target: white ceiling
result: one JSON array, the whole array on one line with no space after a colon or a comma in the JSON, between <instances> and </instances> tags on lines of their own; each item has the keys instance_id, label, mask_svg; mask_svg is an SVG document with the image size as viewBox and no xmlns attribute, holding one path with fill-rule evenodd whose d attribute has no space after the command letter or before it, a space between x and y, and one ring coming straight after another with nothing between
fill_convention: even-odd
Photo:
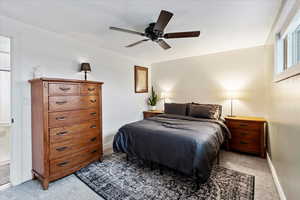
<instances>
[{"instance_id":1,"label":"white ceiling","mask_svg":"<svg viewBox=\"0 0 300 200\"><path fill-rule=\"evenodd\" d=\"M137 58L151 63L166 60L211 53L260 45L264 45L280 5L280 0L150 0L49 0L28 0L24 1L14 0L0 0L0 15L4 15L35 26L52 31L74 37L83 41L92 42L101 47L115 51L126 56ZM124 46L144 38L141 36L112 31L107 28L110 26L115 26L139 31L143 31L148 24L156 21L161 8L175 13L167 27L165 32L201 30L201 34L200 38L169 39L167 42L173 47L166 51L162 49L155 43L147 42L135 47L129 48L124 48Z\"/></svg>"}]
</instances>

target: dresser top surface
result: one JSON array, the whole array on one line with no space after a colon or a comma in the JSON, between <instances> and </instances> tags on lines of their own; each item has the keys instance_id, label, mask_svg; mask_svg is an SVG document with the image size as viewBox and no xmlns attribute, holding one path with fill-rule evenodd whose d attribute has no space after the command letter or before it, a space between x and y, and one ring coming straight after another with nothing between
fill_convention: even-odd
<instances>
[{"instance_id":1,"label":"dresser top surface","mask_svg":"<svg viewBox=\"0 0 300 200\"><path fill-rule=\"evenodd\" d=\"M266 119L261 117L256 117L240 116L231 116L233 117L229 116L226 116L225 119L228 120L232 120L245 121L249 121L262 122L266 122Z\"/></svg>"},{"instance_id":2,"label":"dresser top surface","mask_svg":"<svg viewBox=\"0 0 300 200\"><path fill-rule=\"evenodd\" d=\"M38 78L29 80L30 83L38 81L42 81L55 82L65 82L80 83L89 83L100 84L104 84L103 82L93 81L86 80L70 79L54 78L40 77L42 78Z\"/></svg>"}]
</instances>

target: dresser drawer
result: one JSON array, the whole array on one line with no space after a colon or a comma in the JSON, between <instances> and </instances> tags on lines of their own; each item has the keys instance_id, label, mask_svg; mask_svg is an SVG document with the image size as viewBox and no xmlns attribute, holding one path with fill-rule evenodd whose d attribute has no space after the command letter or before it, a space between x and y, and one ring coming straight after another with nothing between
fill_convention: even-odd
<instances>
[{"instance_id":1,"label":"dresser drawer","mask_svg":"<svg viewBox=\"0 0 300 200\"><path fill-rule=\"evenodd\" d=\"M261 126L262 127L261 123L254 122L242 121L228 121L230 122L226 122L226 125L231 129L239 129L252 130L256 131L261 130Z\"/></svg>"},{"instance_id":2,"label":"dresser drawer","mask_svg":"<svg viewBox=\"0 0 300 200\"><path fill-rule=\"evenodd\" d=\"M68 140L72 140L72 138L77 137L81 137L79 136L89 132L94 132L99 133L100 128L98 124L100 122L93 120L90 121L84 122L80 124L77 124L72 126L68 126L57 128L51 128L50 131L50 142L51 144L59 142L67 141Z\"/></svg>"},{"instance_id":3,"label":"dresser drawer","mask_svg":"<svg viewBox=\"0 0 300 200\"><path fill-rule=\"evenodd\" d=\"M97 96L82 96L81 99L81 108L91 108L98 107L99 105L99 97Z\"/></svg>"},{"instance_id":4,"label":"dresser drawer","mask_svg":"<svg viewBox=\"0 0 300 200\"><path fill-rule=\"evenodd\" d=\"M82 107L81 98L80 96L56 96L52 97L49 97L49 110L50 112L57 111L63 111L80 109Z\"/></svg>"},{"instance_id":5,"label":"dresser drawer","mask_svg":"<svg viewBox=\"0 0 300 200\"><path fill-rule=\"evenodd\" d=\"M99 103L99 99L98 96L55 96L53 97L49 97L49 110L50 112L57 111L63 111L80 109L84 109L89 108L98 107Z\"/></svg>"},{"instance_id":6,"label":"dresser drawer","mask_svg":"<svg viewBox=\"0 0 300 200\"><path fill-rule=\"evenodd\" d=\"M55 112L49 113L49 128L62 127L91 120L99 120L99 110L98 108L96 109L79 110L75 111L59 112Z\"/></svg>"},{"instance_id":7,"label":"dresser drawer","mask_svg":"<svg viewBox=\"0 0 300 200\"><path fill-rule=\"evenodd\" d=\"M68 157L67 156L59 159L57 159L50 161L50 173L51 175L62 171L65 171L75 166L76 164L76 163L73 157L72 156Z\"/></svg>"},{"instance_id":8,"label":"dresser drawer","mask_svg":"<svg viewBox=\"0 0 300 200\"><path fill-rule=\"evenodd\" d=\"M73 154L77 152L85 149L89 147L90 146L96 145L100 145L100 136L99 132L83 132L85 133L77 137L75 137L70 140L64 142L56 143L50 145L50 160L62 157L68 155Z\"/></svg>"},{"instance_id":9,"label":"dresser drawer","mask_svg":"<svg viewBox=\"0 0 300 200\"><path fill-rule=\"evenodd\" d=\"M82 137L74 138L73 143L74 152L82 150L86 148L87 147L94 145L100 145L100 138L99 133L95 133L91 132L92 133L84 134Z\"/></svg>"},{"instance_id":10,"label":"dresser drawer","mask_svg":"<svg viewBox=\"0 0 300 200\"><path fill-rule=\"evenodd\" d=\"M64 142L52 144L50 146L50 160L65 156L73 153L74 143L73 145L72 141L66 141Z\"/></svg>"},{"instance_id":11,"label":"dresser drawer","mask_svg":"<svg viewBox=\"0 0 300 200\"><path fill-rule=\"evenodd\" d=\"M81 84L80 87L80 94L83 95L90 95L94 96L93 95L97 96L99 92L100 89L97 84Z\"/></svg>"},{"instance_id":12,"label":"dresser drawer","mask_svg":"<svg viewBox=\"0 0 300 200\"><path fill-rule=\"evenodd\" d=\"M80 94L80 86L79 84L63 83L49 83L49 96L79 96Z\"/></svg>"},{"instance_id":13,"label":"dresser drawer","mask_svg":"<svg viewBox=\"0 0 300 200\"><path fill-rule=\"evenodd\" d=\"M100 158L100 150L98 145L93 145L95 146L91 146L83 150L62 158L57 159L53 160L50 161L50 174L53 175L57 174L58 173L62 173L75 167L77 167L82 163L94 160Z\"/></svg>"}]
</instances>

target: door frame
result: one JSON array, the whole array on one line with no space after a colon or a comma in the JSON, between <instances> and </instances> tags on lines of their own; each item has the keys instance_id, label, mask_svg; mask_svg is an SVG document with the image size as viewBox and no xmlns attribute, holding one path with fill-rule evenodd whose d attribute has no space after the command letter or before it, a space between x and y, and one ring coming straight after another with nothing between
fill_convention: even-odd
<instances>
[{"instance_id":1,"label":"door frame","mask_svg":"<svg viewBox=\"0 0 300 200\"><path fill-rule=\"evenodd\" d=\"M17 59L16 44L13 36L8 35L1 32L0 33L1 36L6 37L10 39L10 78L11 76L10 83L10 115L11 119L14 119L14 123L10 123L10 178L10 184L17 185L25 181L26 177L24 177L24 173L22 170L24 162L23 163L24 145L23 140L24 140L22 132L22 99L20 99L20 86L19 88L20 82L20 78L21 72L18 73L17 67Z\"/></svg>"}]
</instances>

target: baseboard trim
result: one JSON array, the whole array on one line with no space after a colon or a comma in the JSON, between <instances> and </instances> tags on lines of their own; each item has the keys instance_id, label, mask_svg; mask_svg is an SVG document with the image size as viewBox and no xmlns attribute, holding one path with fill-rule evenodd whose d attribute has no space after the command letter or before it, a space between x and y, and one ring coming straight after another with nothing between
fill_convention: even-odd
<instances>
[{"instance_id":1,"label":"baseboard trim","mask_svg":"<svg viewBox=\"0 0 300 200\"><path fill-rule=\"evenodd\" d=\"M277 191L281 200L286 200L286 196L285 195L282 187L278 178L277 173L270 158L268 152L267 154L267 158L268 164L272 174L273 180L275 184Z\"/></svg>"},{"instance_id":2,"label":"baseboard trim","mask_svg":"<svg viewBox=\"0 0 300 200\"><path fill-rule=\"evenodd\" d=\"M0 191L6 190L7 189L11 187L11 184L9 183L5 184L0 186Z\"/></svg>"},{"instance_id":3,"label":"baseboard trim","mask_svg":"<svg viewBox=\"0 0 300 200\"><path fill-rule=\"evenodd\" d=\"M10 160L6 160L4 161L0 161L0 166L10 164Z\"/></svg>"}]
</instances>

